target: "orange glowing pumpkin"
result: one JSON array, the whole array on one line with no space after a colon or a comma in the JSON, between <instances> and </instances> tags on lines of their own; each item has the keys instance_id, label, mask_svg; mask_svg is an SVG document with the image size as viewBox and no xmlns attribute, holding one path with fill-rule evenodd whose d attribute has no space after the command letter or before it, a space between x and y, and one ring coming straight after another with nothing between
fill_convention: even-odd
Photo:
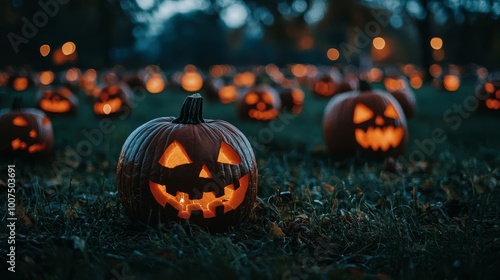
<instances>
[{"instance_id":1,"label":"orange glowing pumpkin","mask_svg":"<svg viewBox=\"0 0 500 280\"><path fill-rule=\"evenodd\" d=\"M228 84L226 80L222 78L207 78L205 82L205 91L206 95L209 100L217 100L224 104L228 104L236 101L239 95L237 87L231 84Z\"/></svg>"},{"instance_id":2,"label":"orange glowing pumpkin","mask_svg":"<svg viewBox=\"0 0 500 280\"><path fill-rule=\"evenodd\" d=\"M452 74L445 74L442 79L442 83L443 87L446 91L453 92L457 91L460 87L460 80L459 76Z\"/></svg>"},{"instance_id":3,"label":"orange glowing pumpkin","mask_svg":"<svg viewBox=\"0 0 500 280\"><path fill-rule=\"evenodd\" d=\"M8 82L8 86L15 91L19 91L18 92L27 90L27 89L33 85L34 85L34 82L32 78L26 74L22 73L23 74L15 74L10 76Z\"/></svg>"},{"instance_id":4,"label":"orange glowing pumpkin","mask_svg":"<svg viewBox=\"0 0 500 280\"><path fill-rule=\"evenodd\" d=\"M71 90L64 86L59 86L55 87L50 87L39 91L37 98L37 102L38 108L47 113L60 114L71 114L75 113L78 105L78 100Z\"/></svg>"},{"instance_id":5,"label":"orange glowing pumpkin","mask_svg":"<svg viewBox=\"0 0 500 280\"><path fill-rule=\"evenodd\" d=\"M386 156L403 153L406 148L408 140L408 135L406 121L403 111L396 99L386 92L382 91L371 90L369 84L364 81L360 81L360 90L341 94L332 98L325 109L323 120L323 131L326 143L332 155L341 156L363 155Z\"/></svg>"},{"instance_id":6,"label":"orange glowing pumpkin","mask_svg":"<svg viewBox=\"0 0 500 280\"><path fill-rule=\"evenodd\" d=\"M210 230L219 231L241 223L249 214L256 199L257 187L257 167L252 148L245 136L231 124L220 120L210 120L202 118L202 97L197 93L186 98L179 118L163 117L152 120L136 129L125 142L119 158L116 177L119 196L125 210L130 217L153 225L162 222L185 220L206 227Z\"/></svg>"},{"instance_id":7,"label":"orange glowing pumpkin","mask_svg":"<svg viewBox=\"0 0 500 280\"><path fill-rule=\"evenodd\" d=\"M54 140L52 125L50 119L40 110L32 108L23 108L21 99L16 97L11 109L4 109L0 111L0 131L2 131L2 137L0 137L0 154L30 155L45 154L49 152L52 148Z\"/></svg>"},{"instance_id":8,"label":"orange glowing pumpkin","mask_svg":"<svg viewBox=\"0 0 500 280\"><path fill-rule=\"evenodd\" d=\"M311 90L314 94L320 97L324 97L329 98L337 94L353 90L357 87L352 83L355 81L347 80L343 80L342 77L338 71L328 71L330 72L320 74L312 81Z\"/></svg>"},{"instance_id":9,"label":"orange glowing pumpkin","mask_svg":"<svg viewBox=\"0 0 500 280\"><path fill-rule=\"evenodd\" d=\"M278 93L272 88L268 86L256 86L247 91L240 99L238 103L238 110L239 114L242 119L248 119L262 121L269 121L276 118L281 108L281 102Z\"/></svg>"},{"instance_id":10,"label":"orange glowing pumpkin","mask_svg":"<svg viewBox=\"0 0 500 280\"><path fill-rule=\"evenodd\" d=\"M108 86L101 89L95 99L93 107L95 115L114 115L119 113L125 109L130 109L132 95L131 90L125 83L119 83L112 85Z\"/></svg>"},{"instance_id":11,"label":"orange glowing pumpkin","mask_svg":"<svg viewBox=\"0 0 500 280\"><path fill-rule=\"evenodd\" d=\"M386 77L384 80L384 85L388 92L398 101L402 108L405 114L406 118L411 118L414 114L416 110L416 100L413 91L410 87L407 78L404 76L399 76L397 77Z\"/></svg>"},{"instance_id":12,"label":"orange glowing pumpkin","mask_svg":"<svg viewBox=\"0 0 500 280\"><path fill-rule=\"evenodd\" d=\"M304 103L305 95L303 91L300 87L296 86L288 85L290 86L278 86L278 90L280 99L282 105L281 108L283 111L292 113L297 115L301 113L303 108Z\"/></svg>"},{"instance_id":13,"label":"orange glowing pumpkin","mask_svg":"<svg viewBox=\"0 0 500 280\"><path fill-rule=\"evenodd\" d=\"M200 90L203 86L203 78L201 74L198 71L194 70L189 70L191 71L187 71L183 74L180 82L181 86L185 91L190 92L196 92Z\"/></svg>"},{"instance_id":14,"label":"orange glowing pumpkin","mask_svg":"<svg viewBox=\"0 0 500 280\"><path fill-rule=\"evenodd\" d=\"M476 96L478 97L480 106L479 108L488 111L495 111L500 112L500 72L494 72L488 75L487 79L480 83L476 90Z\"/></svg>"}]
</instances>

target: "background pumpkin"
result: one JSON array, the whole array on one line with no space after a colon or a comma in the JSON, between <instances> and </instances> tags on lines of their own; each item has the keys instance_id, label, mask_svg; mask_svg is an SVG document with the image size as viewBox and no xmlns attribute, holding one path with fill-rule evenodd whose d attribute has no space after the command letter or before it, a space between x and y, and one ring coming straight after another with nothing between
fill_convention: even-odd
<instances>
[{"instance_id":1,"label":"background pumpkin","mask_svg":"<svg viewBox=\"0 0 500 280\"><path fill-rule=\"evenodd\" d=\"M278 113L281 108L281 102L278 93L274 89L269 86L260 85L262 86L255 86L250 89L242 96L238 102L238 110L239 116L243 119L247 119L263 121L269 121L277 117Z\"/></svg>"},{"instance_id":2,"label":"background pumpkin","mask_svg":"<svg viewBox=\"0 0 500 280\"><path fill-rule=\"evenodd\" d=\"M386 77L384 80L384 85L388 92L398 101L402 108L405 114L406 118L411 118L414 114L416 110L416 101L415 96L413 91L410 87L408 80L405 76L400 76L396 77Z\"/></svg>"},{"instance_id":3,"label":"background pumpkin","mask_svg":"<svg viewBox=\"0 0 500 280\"><path fill-rule=\"evenodd\" d=\"M388 93L384 91L376 90L372 90L367 82L361 80L360 85L360 90L341 94L332 98L326 107L323 119L323 131L325 142L328 147L331 154L338 156L366 155L385 156L403 153L406 148L408 140L407 126L405 116L397 100Z\"/></svg>"},{"instance_id":4,"label":"background pumpkin","mask_svg":"<svg viewBox=\"0 0 500 280\"><path fill-rule=\"evenodd\" d=\"M136 129L125 141L118 163L116 179L120 199L127 214L133 219L152 224L176 220L187 220L215 231L221 230L240 223L247 217L256 199L257 187L257 166L251 146L245 136L236 128L227 122L219 120L204 120L202 116L202 97L197 93L186 98L179 118L165 117L154 119Z\"/></svg>"},{"instance_id":5,"label":"background pumpkin","mask_svg":"<svg viewBox=\"0 0 500 280\"><path fill-rule=\"evenodd\" d=\"M118 83L111 85L107 86L101 89L98 94L95 98L93 108L95 114L100 115L112 115L120 113L122 109L130 108L131 104L132 92L128 85L124 83Z\"/></svg>"},{"instance_id":6,"label":"background pumpkin","mask_svg":"<svg viewBox=\"0 0 500 280\"><path fill-rule=\"evenodd\" d=\"M479 109L487 111L500 111L500 72L495 72L490 74L486 80L480 82L476 90L476 96L480 97L479 104L480 104Z\"/></svg>"},{"instance_id":7,"label":"background pumpkin","mask_svg":"<svg viewBox=\"0 0 500 280\"><path fill-rule=\"evenodd\" d=\"M40 90L37 95L37 104L40 109L47 113L68 114L73 114L76 112L78 104L78 100L71 90L64 86L56 86L52 87L48 87Z\"/></svg>"},{"instance_id":8,"label":"background pumpkin","mask_svg":"<svg viewBox=\"0 0 500 280\"><path fill-rule=\"evenodd\" d=\"M54 140L52 125L48 117L40 110L32 108L23 108L21 98L15 98L11 109L4 109L0 111L0 130L2 133L0 140L0 154L11 154L30 155L48 153L52 148Z\"/></svg>"}]
</instances>

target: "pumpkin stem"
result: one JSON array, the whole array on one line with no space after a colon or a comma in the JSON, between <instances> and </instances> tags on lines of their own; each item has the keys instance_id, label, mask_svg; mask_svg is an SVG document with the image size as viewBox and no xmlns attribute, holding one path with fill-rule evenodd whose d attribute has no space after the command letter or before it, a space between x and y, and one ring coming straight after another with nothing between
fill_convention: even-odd
<instances>
[{"instance_id":1,"label":"pumpkin stem","mask_svg":"<svg viewBox=\"0 0 500 280\"><path fill-rule=\"evenodd\" d=\"M24 108L23 103L23 98L21 97L15 97L12 104L11 109L14 110L20 110Z\"/></svg>"},{"instance_id":2,"label":"pumpkin stem","mask_svg":"<svg viewBox=\"0 0 500 280\"><path fill-rule=\"evenodd\" d=\"M363 80L359 80L359 90L360 92L369 91L372 89L370 84L367 81Z\"/></svg>"},{"instance_id":3,"label":"pumpkin stem","mask_svg":"<svg viewBox=\"0 0 500 280\"><path fill-rule=\"evenodd\" d=\"M186 98L182 106L180 116L171 122L173 123L190 124L197 124L205 122L202 115L203 109L203 100L202 96L198 93L190 95Z\"/></svg>"}]
</instances>

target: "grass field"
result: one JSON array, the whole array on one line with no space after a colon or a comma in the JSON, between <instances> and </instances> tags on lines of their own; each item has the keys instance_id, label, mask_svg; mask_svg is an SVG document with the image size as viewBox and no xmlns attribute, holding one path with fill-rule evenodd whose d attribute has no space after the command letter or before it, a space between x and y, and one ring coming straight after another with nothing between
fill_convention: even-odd
<instances>
[{"instance_id":1,"label":"grass field","mask_svg":"<svg viewBox=\"0 0 500 280\"><path fill-rule=\"evenodd\" d=\"M153 118L163 116L177 116L186 94L174 89L155 95L138 95L133 111L124 119L114 118L112 134L99 131L100 119L92 115L90 101L81 92L79 112L73 117L52 117L57 144L49 159L22 160L2 157L0 161L0 190L6 198L7 164L15 164L17 181L16 276L2 268L0 279L159 279L276 279L496 279L500 272L500 116L468 111L475 86L469 81L456 93L443 92L426 85L416 91L419 113L409 121L410 143L407 153L400 158L381 160L365 160L361 158L335 159L326 154L321 128L322 116L327 100L313 97L306 91L305 109L300 116L285 116L276 122L278 129L268 123L245 122L238 119L235 106L204 102L204 118L227 120L242 130L252 142L259 166L258 200L248 221L226 233L210 234L195 226L175 223L153 228L130 222L117 202L115 174L118 155L125 139L136 127ZM3 225L0 234L0 260L6 265L8 231ZM420 145L429 142L435 128L442 128L447 138L444 143ZM25 97L25 103L33 106L34 92L15 93ZM13 94L2 92L0 106L5 108ZM7 209L6 199L0 199L0 208ZM6 215L2 213L2 221L6 224ZM461 113L457 106L466 106Z\"/></svg>"}]
</instances>

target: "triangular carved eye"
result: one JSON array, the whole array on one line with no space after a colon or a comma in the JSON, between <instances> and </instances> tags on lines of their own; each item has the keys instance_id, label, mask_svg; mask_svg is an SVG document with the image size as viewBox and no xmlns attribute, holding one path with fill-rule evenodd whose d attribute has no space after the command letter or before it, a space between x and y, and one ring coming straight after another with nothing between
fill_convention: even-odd
<instances>
[{"instance_id":1,"label":"triangular carved eye","mask_svg":"<svg viewBox=\"0 0 500 280\"><path fill-rule=\"evenodd\" d=\"M218 157L217 162L225 164L229 164L234 165L240 164L242 160L241 159L237 152L230 146L224 142L221 142L221 145Z\"/></svg>"},{"instance_id":2,"label":"triangular carved eye","mask_svg":"<svg viewBox=\"0 0 500 280\"><path fill-rule=\"evenodd\" d=\"M246 94L245 100L246 104L251 105L256 104L259 100L259 98L257 94L253 92L252 92L247 95Z\"/></svg>"},{"instance_id":3,"label":"triangular carved eye","mask_svg":"<svg viewBox=\"0 0 500 280\"><path fill-rule=\"evenodd\" d=\"M174 140L167 148L158 162L163 166L169 168L173 168L181 165L188 164L192 163L192 160L190 159L182 145L178 142Z\"/></svg>"},{"instance_id":4,"label":"triangular carved eye","mask_svg":"<svg viewBox=\"0 0 500 280\"><path fill-rule=\"evenodd\" d=\"M373 119L373 111L363 104L362 103L358 103L355 107L354 111L353 120L354 124L359 124L366 121L371 119L372 117Z\"/></svg>"},{"instance_id":5,"label":"triangular carved eye","mask_svg":"<svg viewBox=\"0 0 500 280\"><path fill-rule=\"evenodd\" d=\"M12 121L12 123L16 126L21 126L23 127L28 125L28 122L24 117L20 116L16 116Z\"/></svg>"},{"instance_id":6,"label":"triangular carved eye","mask_svg":"<svg viewBox=\"0 0 500 280\"><path fill-rule=\"evenodd\" d=\"M389 117L387 118L397 119L399 116L395 108L392 103L389 103L387 106L385 111L384 112L384 116Z\"/></svg>"}]
</instances>

